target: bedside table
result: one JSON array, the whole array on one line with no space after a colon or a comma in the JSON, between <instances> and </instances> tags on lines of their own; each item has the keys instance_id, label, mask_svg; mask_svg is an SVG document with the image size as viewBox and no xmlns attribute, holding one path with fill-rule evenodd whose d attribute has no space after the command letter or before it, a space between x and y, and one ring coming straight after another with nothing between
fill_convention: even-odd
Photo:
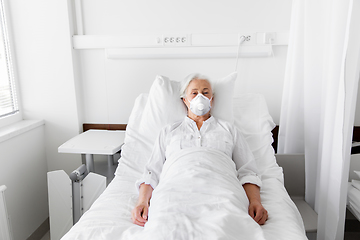
<instances>
[{"instance_id":1,"label":"bedside table","mask_svg":"<svg viewBox=\"0 0 360 240\"><path fill-rule=\"evenodd\" d=\"M108 164L114 164L113 155L121 150L121 146L123 145L125 136L125 131L95 130L89 130L72 138L63 144L58 148L58 153L70 153L85 154L86 158L86 165L89 172L94 172L94 159L93 155L96 154L104 155L108 155Z\"/></svg>"}]
</instances>

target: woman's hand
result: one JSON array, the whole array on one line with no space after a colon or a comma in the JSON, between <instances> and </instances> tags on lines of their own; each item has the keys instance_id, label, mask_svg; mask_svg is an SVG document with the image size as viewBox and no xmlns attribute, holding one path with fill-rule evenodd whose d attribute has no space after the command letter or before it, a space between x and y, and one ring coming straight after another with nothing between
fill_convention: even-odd
<instances>
[{"instance_id":1,"label":"woman's hand","mask_svg":"<svg viewBox=\"0 0 360 240\"><path fill-rule=\"evenodd\" d=\"M248 207L249 215L260 225L266 224L265 223L268 218L268 214L266 210L262 205L261 203L260 192L260 188L256 185L249 183L247 183L243 185L243 187L249 200L249 209Z\"/></svg>"},{"instance_id":2,"label":"woman's hand","mask_svg":"<svg viewBox=\"0 0 360 240\"><path fill-rule=\"evenodd\" d=\"M148 217L149 203L152 195L153 189L151 185L145 184L144 183L140 185L139 194L139 199L137 204L133 210L132 211L132 222L140 226L144 227L144 226L148 219Z\"/></svg>"},{"instance_id":3,"label":"woman's hand","mask_svg":"<svg viewBox=\"0 0 360 240\"><path fill-rule=\"evenodd\" d=\"M140 226L144 227L145 223L147 222L149 205L148 204L147 202L139 202L132 211L132 219L133 223L134 223Z\"/></svg>"},{"instance_id":4,"label":"woman's hand","mask_svg":"<svg viewBox=\"0 0 360 240\"><path fill-rule=\"evenodd\" d=\"M249 205L249 215L260 225L266 224L265 223L268 218L268 214L266 210L262 205L260 202L256 201L251 201Z\"/></svg>"}]
</instances>

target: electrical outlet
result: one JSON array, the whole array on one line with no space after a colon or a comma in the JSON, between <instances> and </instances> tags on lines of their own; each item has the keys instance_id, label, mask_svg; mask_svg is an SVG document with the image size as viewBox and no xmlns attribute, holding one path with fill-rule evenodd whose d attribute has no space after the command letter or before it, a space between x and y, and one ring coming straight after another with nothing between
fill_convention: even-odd
<instances>
[{"instance_id":1,"label":"electrical outlet","mask_svg":"<svg viewBox=\"0 0 360 240\"><path fill-rule=\"evenodd\" d=\"M241 33L243 34L239 34L238 37L238 41L242 41L242 43L240 44L245 45L250 45L254 44L254 34L246 33L247 34ZM242 39L242 38L244 38L243 42Z\"/></svg>"},{"instance_id":2,"label":"electrical outlet","mask_svg":"<svg viewBox=\"0 0 360 240\"><path fill-rule=\"evenodd\" d=\"M191 35L189 34L166 34L168 35L164 35L161 37L163 45L166 46L190 46L191 44Z\"/></svg>"},{"instance_id":3,"label":"electrical outlet","mask_svg":"<svg viewBox=\"0 0 360 240\"><path fill-rule=\"evenodd\" d=\"M266 32L264 35L264 43L267 44L273 44L276 38L276 33L274 32Z\"/></svg>"}]
</instances>

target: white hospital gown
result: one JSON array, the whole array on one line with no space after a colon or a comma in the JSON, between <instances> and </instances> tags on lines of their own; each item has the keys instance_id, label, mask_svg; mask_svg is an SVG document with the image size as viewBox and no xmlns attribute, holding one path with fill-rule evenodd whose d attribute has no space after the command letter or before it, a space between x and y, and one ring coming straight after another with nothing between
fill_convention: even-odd
<instances>
[{"instance_id":1,"label":"white hospital gown","mask_svg":"<svg viewBox=\"0 0 360 240\"><path fill-rule=\"evenodd\" d=\"M183 121L169 125L162 129L156 141L150 158L145 168L142 178L136 182L137 190L142 183L150 184L154 190L159 182L159 178L165 161L177 152L185 148L200 147L204 147L216 149L228 155L235 162L237 174L240 184L251 183L261 187L261 181L258 175L258 171L254 157L246 141L238 129L227 122L218 120L211 116L208 120L204 121L202 126L199 131L195 121L187 117Z\"/></svg>"}]
</instances>

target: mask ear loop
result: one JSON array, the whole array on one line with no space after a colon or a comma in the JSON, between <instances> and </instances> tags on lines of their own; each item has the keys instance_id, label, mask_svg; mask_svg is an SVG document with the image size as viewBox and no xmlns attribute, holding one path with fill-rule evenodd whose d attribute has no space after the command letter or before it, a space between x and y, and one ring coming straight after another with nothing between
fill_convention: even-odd
<instances>
[{"instance_id":1,"label":"mask ear loop","mask_svg":"<svg viewBox=\"0 0 360 240\"><path fill-rule=\"evenodd\" d=\"M237 53L236 63L235 68L235 72L237 71L238 65L239 56L240 52L240 48L241 44L245 41L246 38L243 34L239 39Z\"/></svg>"}]
</instances>

